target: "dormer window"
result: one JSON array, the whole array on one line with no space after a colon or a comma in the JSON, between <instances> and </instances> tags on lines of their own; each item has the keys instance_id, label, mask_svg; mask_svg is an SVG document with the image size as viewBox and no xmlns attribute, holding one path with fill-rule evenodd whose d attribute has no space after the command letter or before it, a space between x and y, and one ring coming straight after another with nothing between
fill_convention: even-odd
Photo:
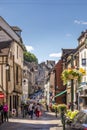
<instances>
[{"instance_id":1,"label":"dormer window","mask_svg":"<svg viewBox=\"0 0 87 130\"><path fill-rule=\"evenodd\" d=\"M21 38L21 32L19 31L15 31L17 35L19 35Z\"/></svg>"},{"instance_id":2,"label":"dormer window","mask_svg":"<svg viewBox=\"0 0 87 130\"><path fill-rule=\"evenodd\" d=\"M21 37L21 31L22 31L19 27L15 26L11 26L13 30L14 30L17 35Z\"/></svg>"}]
</instances>

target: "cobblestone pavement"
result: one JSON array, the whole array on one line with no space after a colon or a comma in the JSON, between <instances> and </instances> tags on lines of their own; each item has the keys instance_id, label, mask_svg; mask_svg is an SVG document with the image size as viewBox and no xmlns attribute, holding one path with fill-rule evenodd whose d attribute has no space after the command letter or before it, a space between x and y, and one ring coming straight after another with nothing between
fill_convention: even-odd
<instances>
[{"instance_id":1,"label":"cobblestone pavement","mask_svg":"<svg viewBox=\"0 0 87 130\"><path fill-rule=\"evenodd\" d=\"M36 118L35 116L32 120L27 116L26 118L22 118L21 116L17 118L11 118L10 117L9 122L7 122L3 123L0 127L0 130L62 130L61 122L59 116L56 118L54 113L51 113L47 112L49 113L44 113L44 115L43 115L37 119Z\"/></svg>"}]
</instances>

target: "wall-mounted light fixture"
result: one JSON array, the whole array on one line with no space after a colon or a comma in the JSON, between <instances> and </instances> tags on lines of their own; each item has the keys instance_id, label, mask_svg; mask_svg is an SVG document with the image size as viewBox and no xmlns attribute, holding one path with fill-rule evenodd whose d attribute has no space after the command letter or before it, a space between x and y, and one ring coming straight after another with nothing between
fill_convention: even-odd
<instances>
[{"instance_id":1,"label":"wall-mounted light fixture","mask_svg":"<svg viewBox=\"0 0 87 130\"><path fill-rule=\"evenodd\" d=\"M9 70L9 64L6 64L6 70Z\"/></svg>"}]
</instances>

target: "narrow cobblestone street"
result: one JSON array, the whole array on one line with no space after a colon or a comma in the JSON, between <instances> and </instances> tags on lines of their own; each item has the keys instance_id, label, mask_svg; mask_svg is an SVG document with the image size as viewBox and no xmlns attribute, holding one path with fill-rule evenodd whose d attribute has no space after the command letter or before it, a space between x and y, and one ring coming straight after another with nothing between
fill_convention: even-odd
<instances>
[{"instance_id":1,"label":"narrow cobblestone street","mask_svg":"<svg viewBox=\"0 0 87 130\"><path fill-rule=\"evenodd\" d=\"M50 112L46 113L42 116L38 118L40 119L36 119L36 117L35 117L31 120L28 116L24 119L21 117L15 118L11 118L10 117L9 122L7 122L3 123L0 127L0 130L62 130L62 127L61 122L59 116L56 118L54 113L48 113Z\"/></svg>"}]
</instances>

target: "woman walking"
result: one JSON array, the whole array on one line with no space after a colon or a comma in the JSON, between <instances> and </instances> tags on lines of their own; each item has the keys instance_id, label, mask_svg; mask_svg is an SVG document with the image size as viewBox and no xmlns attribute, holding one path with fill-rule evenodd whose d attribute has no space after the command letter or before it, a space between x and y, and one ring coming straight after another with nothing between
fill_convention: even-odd
<instances>
[{"instance_id":1,"label":"woman walking","mask_svg":"<svg viewBox=\"0 0 87 130\"><path fill-rule=\"evenodd\" d=\"M5 121L8 121L8 105L5 103L3 107L4 117Z\"/></svg>"},{"instance_id":2,"label":"woman walking","mask_svg":"<svg viewBox=\"0 0 87 130\"><path fill-rule=\"evenodd\" d=\"M40 113L40 105L41 104L37 103L36 110L35 109L36 117L38 117L39 119Z\"/></svg>"}]
</instances>

